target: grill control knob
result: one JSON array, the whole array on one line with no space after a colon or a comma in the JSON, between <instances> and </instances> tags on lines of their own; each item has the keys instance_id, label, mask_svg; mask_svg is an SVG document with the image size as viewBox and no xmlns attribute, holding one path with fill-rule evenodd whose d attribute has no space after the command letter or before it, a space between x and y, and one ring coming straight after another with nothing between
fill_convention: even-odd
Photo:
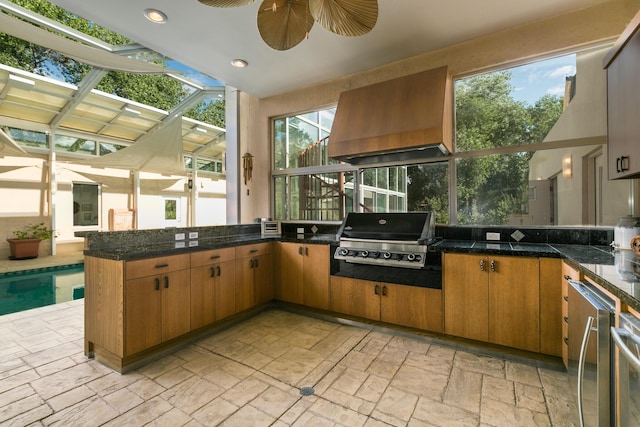
<instances>
[{"instance_id":1,"label":"grill control knob","mask_svg":"<svg viewBox=\"0 0 640 427\"><path fill-rule=\"evenodd\" d=\"M348 254L348 250L344 248L339 248L338 250L338 254L341 256L346 256Z\"/></svg>"},{"instance_id":2,"label":"grill control knob","mask_svg":"<svg viewBox=\"0 0 640 427\"><path fill-rule=\"evenodd\" d=\"M384 252L383 254L383 258L386 259L390 259L391 257L391 253L389 252Z\"/></svg>"},{"instance_id":3,"label":"grill control knob","mask_svg":"<svg viewBox=\"0 0 640 427\"><path fill-rule=\"evenodd\" d=\"M415 254L408 254L407 257L408 261L414 261L416 257Z\"/></svg>"},{"instance_id":4,"label":"grill control knob","mask_svg":"<svg viewBox=\"0 0 640 427\"><path fill-rule=\"evenodd\" d=\"M368 257L369 253L367 250L363 250L365 251L362 251L360 255L364 258Z\"/></svg>"}]
</instances>

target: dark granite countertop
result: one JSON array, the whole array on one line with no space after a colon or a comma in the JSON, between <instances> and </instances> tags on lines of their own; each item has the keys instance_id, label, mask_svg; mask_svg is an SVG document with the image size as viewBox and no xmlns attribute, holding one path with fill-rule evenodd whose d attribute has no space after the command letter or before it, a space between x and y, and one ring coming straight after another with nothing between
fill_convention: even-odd
<instances>
[{"instance_id":1,"label":"dark granite countertop","mask_svg":"<svg viewBox=\"0 0 640 427\"><path fill-rule=\"evenodd\" d=\"M429 246L431 251L440 252L489 254L502 255L562 258L585 275L618 297L624 303L635 309L640 311L640 258L633 257L632 251L614 251L608 246L573 245L567 244L526 244L503 242L488 242L453 240L440 240ZM272 241L281 241L312 244L338 244L335 234L286 234L281 237L272 237L264 238L259 235L248 234L237 236L226 236L217 238L183 241L185 247L176 247L176 242L152 244L141 246L129 245L116 248L83 251L85 255L117 260L130 260L178 254L211 249Z\"/></svg>"}]
</instances>

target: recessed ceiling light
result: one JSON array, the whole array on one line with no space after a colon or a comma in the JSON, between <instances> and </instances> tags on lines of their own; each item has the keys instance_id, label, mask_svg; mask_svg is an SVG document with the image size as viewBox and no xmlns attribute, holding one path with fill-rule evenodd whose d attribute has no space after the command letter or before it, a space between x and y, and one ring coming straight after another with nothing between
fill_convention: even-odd
<instances>
[{"instance_id":1,"label":"recessed ceiling light","mask_svg":"<svg viewBox=\"0 0 640 427\"><path fill-rule=\"evenodd\" d=\"M145 17L151 21L152 22L160 24L167 22L167 15L162 12L156 9L146 9L144 12Z\"/></svg>"},{"instance_id":2,"label":"recessed ceiling light","mask_svg":"<svg viewBox=\"0 0 640 427\"><path fill-rule=\"evenodd\" d=\"M240 59L233 59L231 62L232 65L237 68L244 68L248 66L248 62L244 60Z\"/></svg>"}]
</instances>

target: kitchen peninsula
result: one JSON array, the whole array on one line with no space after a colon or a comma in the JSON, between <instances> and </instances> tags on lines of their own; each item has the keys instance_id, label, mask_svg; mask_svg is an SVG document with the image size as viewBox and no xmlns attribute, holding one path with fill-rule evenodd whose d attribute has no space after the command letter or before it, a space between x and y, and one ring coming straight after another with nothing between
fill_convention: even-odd
<instances>
[{"instance_id":1,"label":"kitchen peninsula","mask_svg":"<svg viewBox=\"0 0 640 427\"><path fill-rule=\"evenodd\" d=\"M316 233L310 231L311 224L284 224L282 237L262 237L259 224L244 225L116 232L87 233L85 255L85 353L120 372L124 372L170 352L194 340L249 317L275 303L296 304L297 308L313 307L337 319L341 314L330 310L330 265L336 243L336 225L316 224ZM619 299L619 310L640 312L640 285L617 274L614 253L606 246L611 230L593 229L571 229L566 232L574 237L575 245L562 234L562 230L524 230L526 243L506 242L487 243L473 237L480 235L479 229L462 227L436 227L438 241L430 247L430 251L443 254L501 256L550 260L553 268L550 303L543 304L540 318L549 311L561 313L562 279L560 264L564 264ZM282 243L292 244L304 254L305 246L327 258L318 261L326 271L313 273L315 282L312 299L296 299L281 285L283 268L281 254ZM561 341L560 330L561 316L547 320L557 326L556 338ZM538 352L559 356L561 352L544 350L544 344ZM509 230L497 230L504 236L510 236ZM305 230L304 235L296 232L301 225ZM446 309L442 321L446 332ZM303 293L307 282L300 284ZM308 265L318 264L310 259Z\"/></svg>"}]
</instances>

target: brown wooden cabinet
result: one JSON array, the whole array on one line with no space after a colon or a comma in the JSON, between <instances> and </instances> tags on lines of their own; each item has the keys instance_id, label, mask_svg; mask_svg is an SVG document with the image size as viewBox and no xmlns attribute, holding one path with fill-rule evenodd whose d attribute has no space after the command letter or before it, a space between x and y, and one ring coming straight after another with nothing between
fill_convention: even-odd
<instances>
[{"instance_id":1,"label":"brown wooden cabinet","mask_svg":"<svg viewBox=\"0 0 640 427\"><path fill-rule=\"evenodd\" d=\"M124 355L128 356L132 355L179 336L190 331L190 261L188 255L175 255L166 257L154 258L128 262L125 266L124 303L125 348Z\"/></svg>"},{"instance_id":2,"label":"brown wooden cabinet","mask_svg":"<svg viewBox=\"0 0 640 427\"><path fill-rule=\"evenodd\" d=\"M540 353L560 357L562 352L562 260L558 258L540 258Z\"/></svg>"},{"instance_id":3,"label":"brown wooden cabinet","mask_svg":"<svg viewBox=\"0 0 640 427\"><path fill-rule=\"evenodd\" d=\"M271 243L259 243L259 244L239 246L235 248L236 264L236 280L235 303L235 311L240 312L269 301L273 299L273 288L272 271L270 251Z\"/></svg>"},{"instance_id":4,"label":"brown wooden cabinet","mask_svg":"<svg viewBox=\"0 0 640 427\"><path fill-rule=\"evenodd\" d=\"M443 328L442 305L442 295L440 290L436 289L368 281L335 276L331 276L330 283L330 299L329 308L333 311L373 320L378 320L389 323L442 333Z\"/></svg>"},{"instance_id":5,"label":"brown wooden cabinet","mask_svg":"<svg viewBox=\"0 0 640 427\"><path fill-rule=\"evenodd\" d=\"M540 351L539 262L537 258L459 254L445 254L443 263L444 279L443 287L444 291L445 333L453 335L536 352Z\"/></svg>"},{"instance_id":6,"label":"brown wooden cabinet","mask_svg":"<svg viewBox=\"0 0 640 427\"><path fill-rule=\"evenodd\" d=\"M236 284L235 265L235 248L222 248L219 249L191 253L191 329L194 330L235 314L235 288Z\"/></svg>"},{"instance_id":7,"label":"brown wooden cabinet","mask_svg":"<svg viewBox=\"0 0 640 427\"><path fill-rule=\"evenodd\" d=\"M640 11L633 19L604 60L604 65L607 70L607 128L608 174L609 179L626 178L635 178L640 176L640 122L637 117L640 107L640 52Z\"/></svg>"},{"instance_id":8,"label":"brown wooden cabinet","mask_svg":"<svg viewBox=\"0 0 640 427\"><path fill-rule=\"evenodd\" d=\"M329 264L330 260L329 245L323 244L303 244L287 242L279 242L278 247L277 277L276 284L276 298L283 301L324 309L328 309L329 303Z\"/></svg>"},{"instance_id":9,"label":"brown wooden cabinet","mask_svg":"<svg viewBox=\"0 0 640 427\"><path fill-rule=\"evenodd\" d=\"M562 280L561 312L562 314L562 351L561 353L563 361L565 367L568 368L568 332L569 312L568 305L569 298L568 294L569 280L574 280L578 281L582 279L580 272L569 265L564 261L561 268Z\"/></svg>"}]
</instances>

